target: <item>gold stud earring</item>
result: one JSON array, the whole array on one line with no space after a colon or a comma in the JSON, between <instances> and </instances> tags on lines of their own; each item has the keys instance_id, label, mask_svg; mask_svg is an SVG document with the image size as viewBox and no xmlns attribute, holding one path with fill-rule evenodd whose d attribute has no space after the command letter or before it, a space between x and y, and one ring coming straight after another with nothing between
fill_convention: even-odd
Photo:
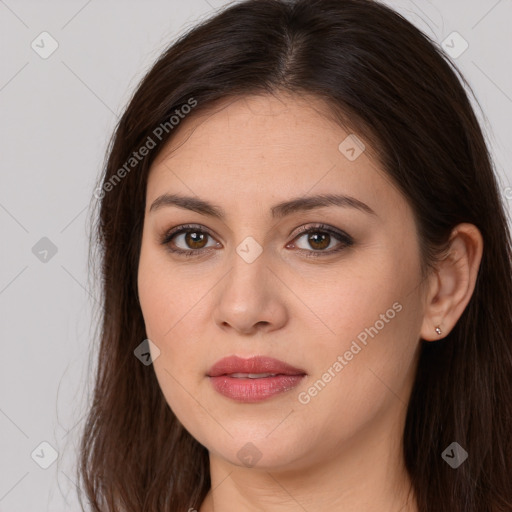
<instances>
[{"instance_id":1,"label":"gold stud earring","mask_svg":"<svg viewBox=\"0 0 512 512\"><path fill-rule=\"evenodd\" d=\"M442 332L439 326L438 325L435 329L436 333L439 335L443 334L442 333Z\"/></svg>"}]
</instances>

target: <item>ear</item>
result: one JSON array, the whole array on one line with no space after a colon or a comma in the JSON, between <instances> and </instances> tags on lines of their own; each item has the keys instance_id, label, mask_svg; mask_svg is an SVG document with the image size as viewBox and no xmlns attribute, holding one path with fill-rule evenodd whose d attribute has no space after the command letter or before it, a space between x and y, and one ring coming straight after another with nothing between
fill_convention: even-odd
<instances>
[{"instance_id":1,"label":"ear","mask_svg":"<svg viewBox=\"0 0 512 512\"><path fill-rule=\"evenodd\" d=\"M483 238L477 227L472 224L462 223L454 228L450 237L450 243L447 255L438 265L431 277L425 300L425 310L423 322L420 334L422 339L429 341L441 339L451 331L459 319L470 300L475 287L483 251ZM434 329L439 326L443 334L438 335Z\"/></svg>"}]
</instances>

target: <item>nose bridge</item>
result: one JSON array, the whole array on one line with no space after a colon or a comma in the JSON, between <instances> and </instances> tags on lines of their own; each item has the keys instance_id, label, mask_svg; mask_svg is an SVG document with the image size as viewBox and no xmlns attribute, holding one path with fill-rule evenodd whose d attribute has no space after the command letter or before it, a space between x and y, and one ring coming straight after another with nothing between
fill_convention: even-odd
<instances>
[{"instance_id":1,"label":"nose bridge","mask_svg":"<svg viewBox=\"0 0 512 512\"><path fill-rule=\"evenodd\" d=\"M214 316L217 324L224 326L228 325L241 332L249 332L255 328L256 324L273 325L274 328L282 323L286 316L284 307L279 298L279 289L272 282L272 273L268 267L270 254L265 251L255 240L244 239L234 250L229 261L230 270L226 276L223 285L219 288Z\"/></svg>"},{"instance_id":2,"label":"nose bridge","mask_svg":"<svg viewBox=\"0 0 512 512\"><path fill-rule=\"evenodd\" d=\"M263 251L263 247L252 237L246 237L235 249L230 259L231 270L227 277L227 286L230 288L224 292L229 293L241 298L245 301L250 300L254 301L263 300L263 296L268 295L268 280L266 275L269 271L267 267L268 263L268 251Z\"/></svg>"}]
</instances>

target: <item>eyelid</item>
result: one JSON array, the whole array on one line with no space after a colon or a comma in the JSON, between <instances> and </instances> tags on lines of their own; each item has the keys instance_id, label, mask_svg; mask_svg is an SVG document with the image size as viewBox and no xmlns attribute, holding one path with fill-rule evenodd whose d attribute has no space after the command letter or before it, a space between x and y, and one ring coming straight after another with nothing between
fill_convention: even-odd
<instances>
[{"instance_id":1,"label":"eyelid","mask_svg":"<svg viewBox=\"0 0 512 512\"><path fill-rule=\"evenodd\" d=\"M163 237L168 238L172 237L176 234L190 230L195 230L207 233L211 236L214 237L210 230L204 226L199 224L182 224L168 230L164 231Z\"/></svg>"},{"instance_id":2,"label":"eyelid","mask_svg":"<svg viewBox=\"0 0 512 512\"><path fill-rule=\"evenodd\" d=\"M168 230L164 231L160 238L160 243L168 247L172 239L176 236L187 232L188 231L196 231L206 233L210 237L216 240L215 236L212 233L209 229L202 225L196 224L182 224ZM173 250L169 249L171 252L180 253L193 252L198 254L202 252L207 251L213 247L209 247L207 248L185 250L187 249L177 249Z\"/></svg>"},{"instance_id":3,"label":"eyelid","mask_svg":"<svg viewBox=\"0 0 512 512\"><path fill-rule=\"evenodd\" d=\"M354 244L354 240L348 233L323 223L314 223L301 226L295 233L292 241L287 246L291 243L294 243L296 239L308 233L323 232L327 233L335 238L339 243L336 248L327 250L310 250L298 248L299 252L304 253L308 257L320 257L324 256L327 257L349 248Z\"/></svg>"}]
</instances>

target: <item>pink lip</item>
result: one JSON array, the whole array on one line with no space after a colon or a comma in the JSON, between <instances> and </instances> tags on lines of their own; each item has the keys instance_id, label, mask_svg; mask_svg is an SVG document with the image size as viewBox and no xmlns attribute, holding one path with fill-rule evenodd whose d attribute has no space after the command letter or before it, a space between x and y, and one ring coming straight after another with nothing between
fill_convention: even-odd
<instances>
[{"instance_id":1,"label":"pink lip","mask_svg":"<svg viewBox=\"0 0 512 512\"><path fill-rule=\"evenodd\" d=\"M282 361L273 358L258 356L247 359L243 359L236 356L232 356L222 359L213 365L207 374L215 390L226 397L243 402L255 402L263 400L296 387L306 374L304 370L296 368ZM236 373L272 373L277 375L261 378L239 378L230 376Z\"/></svg>"}]
</instances>

